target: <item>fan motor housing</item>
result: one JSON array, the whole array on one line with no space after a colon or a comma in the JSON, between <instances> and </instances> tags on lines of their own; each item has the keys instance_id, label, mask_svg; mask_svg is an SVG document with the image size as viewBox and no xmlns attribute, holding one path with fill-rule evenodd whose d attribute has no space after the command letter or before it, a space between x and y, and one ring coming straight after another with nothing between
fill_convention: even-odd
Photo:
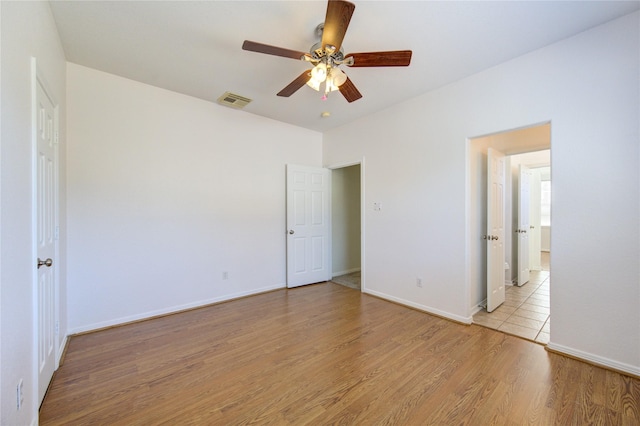
<instances>
[{"instance_id":1,"label":"fan motor housing","mask_svg":"<svg viewBox=\"0 0 640 426\"><path fill-rule=\"evenodd\" d=\"M317 61L321 61L323 57L328 56L322 47L322 43L318 42L311 47L309 51L313 59ZM344 49L342 48L338 51L333 53L329 57L335 61L340 62L344 60Z\"/></svg>"}]
</instances>

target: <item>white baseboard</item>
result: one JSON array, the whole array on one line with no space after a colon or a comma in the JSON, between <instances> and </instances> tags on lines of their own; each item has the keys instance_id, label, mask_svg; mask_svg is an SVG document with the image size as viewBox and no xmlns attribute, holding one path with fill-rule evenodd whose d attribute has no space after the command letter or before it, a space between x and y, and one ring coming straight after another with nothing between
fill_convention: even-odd
<instances>
[{"instance_id":1,"label":"white baseboard","mask_svg":"<svg viewBox=\"0 0 640 426\"><path fill-rule=\"evenodd\" d=\"M551 351L561 354L564 354L577 359L583 360L589 363L632 375L638 377L640 376L640 366L634 366L629 364L623 363L603 357L575 349L565 346L549 342L546 347Z\"/></svg>"},{"instance_id":2,"label":"white baseboard","mask_svg":"<svg viewBox=\"0 0 640 426\"><path fill-rule=\"evenodd\" d=\"M362 289L362 293L367 293L378 297L387 300L422 311L428 313L441 317L452 320L459 323L468 324L472 324L473 320L472 316L466 317L461 316L423 305L383 293L366 289Z\"/></svg>"},{"instance_id":3,"label":"white baseboard","mask_svg":"<svg viewBox=\"0 0 640 426\"><path fill-rule=\"evenodd\" d=\"M485 301L484 301L477 305L472 307L471 310L471 315L472 317L477 313L483 310L484 309L482 305L482 303L484 303L486 307L486 298Z\"/></svg>"},{"instance_id":4,"label":"white baseboard","mask_svg":"<svg viewBox=\"0 0 640 426\"><path fill-rule=\"evenodd\" d=\"M60 365L67 343L68 339L68 335L65 335L64 339L63 340L57 349L58 349L56 355L56 368Z\"/></svg>"},{"instance_id":5,"label":"white baseboard","mask_svg":"<svg viewBox=\"0 0 640 426\"><path fill-rule=\"evenodd\" d=\"M265 287L243 292L234 293L210 299L202 300L190 303L165 308L129 316L81 326L73 328L68 331L68 336L76 334L89 332L101 329L125 324L164 315L171 314L196 308L202 307L213 304L267 292L283 288L287 288L285 284L278 284L273 286Z\"/></svg>"},{"instance_id":6,"label":"white baseboard","mask_svg":"<svg viewBox=\"0 0 640 426\"><path fill-rule=\"evenodd\" d=\"M361 271L361 268L353 268L355 269L351 269L343 271L332 272L331 278L339 276L357 272Z\"/></svg>"}]
</instances>

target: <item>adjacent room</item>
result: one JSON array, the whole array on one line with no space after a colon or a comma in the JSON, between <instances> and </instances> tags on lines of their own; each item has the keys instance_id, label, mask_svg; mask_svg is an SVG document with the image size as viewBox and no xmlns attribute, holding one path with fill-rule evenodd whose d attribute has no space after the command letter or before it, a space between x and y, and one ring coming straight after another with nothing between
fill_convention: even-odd
<instances>
[{"instance_id":1,"label":"adjacent room","mask_svg":"<svg viewBox=\"0 0 640 426\"><path fill-rule=\"evenodd\" d=\"M267 424L337 423L360 424L640 423L640 1L578 1L478 2L321 0L297 1L0 1L0 423L10 425L115 423Z\"/></svg>"},{"instance_id":2,"label":"adjacent room","mask_svg":"<svg viewBox=\"0 0 640 426\"><path fill-rule=\"evenodd\" d=\"M474 138L469 141L470 150L469 173L471 180L470 203L472 207L470 220L472 241L471 263L477 276L472 301L481 300L473 312L474 323L544 344L549 343L550 327L550 253L551 217L550 213L551 137L552 127L550 122L510 131Z\"/></svg>"}]
</instances>

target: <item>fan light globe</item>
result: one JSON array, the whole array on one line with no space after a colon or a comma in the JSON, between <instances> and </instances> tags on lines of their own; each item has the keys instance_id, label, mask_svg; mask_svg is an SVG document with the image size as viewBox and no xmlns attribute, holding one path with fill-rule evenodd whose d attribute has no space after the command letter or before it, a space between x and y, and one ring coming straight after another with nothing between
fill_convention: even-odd
<instances>
[{"instance_id":1,"label":"fan light globe","mask_svg":"<svg viewBox=\"0 0 640 426\"><path fill-rule=\"evenodd\" d=\"M321 83L317 81L313 78L312 78L308 80L306 84L313 89L317 91L321 90L320 89L320 85Z\"/></svg>"},{"instance_id":2,"label":"fan light globe","mask_svg":"<svg viewBox=\"0 0 640 426\"><path fill-rule=\"evenodd\" d=\"M331 72L331 76L333 81L333 84L337 87L338 87L345 83L347 79L347 76L341 69L337 68L333 68Z\"/></svg>"},{"instance_id":3,"label":"fan light globe","mask_svg":"<svg viewBox=\"0 0 640 426\"><path fill-rule=\"evenodd\" d=\"M329 75L325 83L325 92L328 93L334 91L339 90L338 86L336 85L335 84L333 79L331 75Z\"/></svg>"},{"instance_id":4,"label":"fan light globe","mask_svg":"<svg viewBox=\"0 0 640 426\"><path fill-rule=\"evenodd\" d=\"M334 67L330 69L325 83L326 87L326 93L339 90L339 86L343 84L347 78L346 74L339 69Z\"/></svg>"},{"instance_id":5,"label":"fan light globe","mask_svg":"<svg viewBox=\"0 0 640 426\"><path fill-rule=\"evenodd\" d=\"M311 72L312 79L318 82L318 84L326 80L327 76L327 69L326 64L322 63L320 63L314 67Z\"/></svg>"}]
</instances>

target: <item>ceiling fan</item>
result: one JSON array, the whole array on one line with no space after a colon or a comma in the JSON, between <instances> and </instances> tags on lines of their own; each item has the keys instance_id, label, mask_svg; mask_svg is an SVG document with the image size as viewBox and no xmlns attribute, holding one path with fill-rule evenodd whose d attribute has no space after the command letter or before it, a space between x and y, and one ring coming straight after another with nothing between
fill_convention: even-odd
<instances>
[{"instance_id":1,"label":"ceiling fan","mask_svg":"<svg viewBox=\"0 0 640 426\"><path fill-rule=\"evenodd\" d=\"M411 60L412 50L407 50L354 53L344 54L342 43L355 7L353 3L343 0L328 0L327 10L324 24L320 24L317 29L321 36L321 41L312 46L309 53L287 49L246 40L241 48L244 50L301 60L311 63L315 67L305 71L279 92L277 96L288 97L306 84L318 91L323 82L325 86L323 100L332 91L339 90L348 102L354 102L363 96L339 66L362 67L408 66Z\"/></svg>"}]
</instances>

